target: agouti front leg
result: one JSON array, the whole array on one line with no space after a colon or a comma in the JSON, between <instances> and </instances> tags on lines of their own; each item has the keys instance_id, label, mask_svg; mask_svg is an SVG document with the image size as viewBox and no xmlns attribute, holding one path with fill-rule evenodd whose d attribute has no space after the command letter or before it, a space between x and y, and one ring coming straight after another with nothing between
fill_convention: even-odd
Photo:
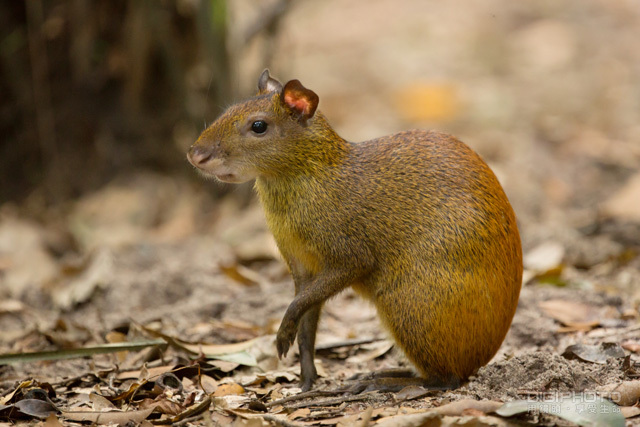
<instances>
[{"instance_id":1,"label":"agouti front leg","mask_svg":"<svg viewBox=\"0 0 640 427\"><path fill-rule=\"evenodd\" d=\"M325 270L315 276L305 286L300 286L299 291L294 299L287 309L276 336L276 343L279 357L285 356L295 339L302 317L311 309L317 306L321 306L324 301L330 298L350 285L359 275L353 270Z\"/></svg>"}]
</instances>

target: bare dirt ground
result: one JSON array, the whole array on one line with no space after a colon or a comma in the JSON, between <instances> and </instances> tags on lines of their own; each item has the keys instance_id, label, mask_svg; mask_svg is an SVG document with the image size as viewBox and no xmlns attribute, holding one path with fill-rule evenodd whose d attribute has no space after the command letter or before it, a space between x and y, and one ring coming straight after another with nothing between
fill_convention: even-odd
<instances>
[{"instance_id":1,"label":"bare dirt ground","mask_svg":"<svg viewBox=\"0 0 640 427\"><path fill-rule=\"evenodd\" d=\"M21 356L0 366L0 417L8 422L77 423L177 423L197 425L535 425L574 425L557 414L604 413L610 409L595 406L595 393L613 398L629 425L639 425L640 361L640 52L637 48L640 14L635 2L540 2L533 6L508 1L430 2L355 1L344 4L335 0L300 4L286 17L272 72L281 78L299 78L320 95L320 107L343 136L356 141L412 127L436 128L460 136L489 162L503 183L518 216L525 256L525 275L519 306L510 331L498 354L461 388L451 391L427 391L411 387L398 393L329 394L346 385L353 374L407 365L385 336L373 308L348 291L328 303L319 326L317 363L321 374L316 394L303 399L280 400L299 393L297 354L277 360L273 335L293 294L293 285L264 224L261 209L242 187L218 201L207 192L214 185L146 172L120 178L100 191L55 209L43 209L36 193L22 206L7 204L0 207L0 354L51 351L30 362ZM511 418L494 413L505 402L530 399L551 404L566 395L584 406L559 411L529 409ZM249 57L239 79L252 87L262 65ZM112 350L117 343L147 341L147 347ZM62 358L78 348L86 348L85 358ZM175 142L188 147L189 138Z\"/></svg>"}]
</instances>

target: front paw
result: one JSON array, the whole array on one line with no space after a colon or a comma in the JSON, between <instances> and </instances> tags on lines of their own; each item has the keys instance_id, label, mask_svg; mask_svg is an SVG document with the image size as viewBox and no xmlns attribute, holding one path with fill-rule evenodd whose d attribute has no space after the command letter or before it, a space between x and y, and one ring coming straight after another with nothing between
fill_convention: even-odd
<instances>
[{"instance_id":1,"label":"front paw","mask_svg":"<svg viewBox=\"0 0 640 427\"><path fill-rule=\"evenodd\" d=\"M278 358L286 357L289 349L292 346L296 336L297 330L297 326L289 322L283 321L277 333L276 342L278 354Z\"/></svg>"}]
</instances>

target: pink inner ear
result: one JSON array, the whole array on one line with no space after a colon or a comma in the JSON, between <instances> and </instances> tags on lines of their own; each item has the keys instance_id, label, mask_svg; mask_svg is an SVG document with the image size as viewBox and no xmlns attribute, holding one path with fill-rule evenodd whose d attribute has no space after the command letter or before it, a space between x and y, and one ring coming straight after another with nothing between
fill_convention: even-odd
<instances>
[{"instance_id":1,"label":"pink inner ear","mask_svg":"<svg viewBox=\"0 0 640 427\"><path fill-rule=\"evenodd\" d=\"M303 114L308 114L310 106L308 101L304 98L296 98L290 94L285 94L285 100L286 104L290 106L290 107L299 111Z\"/></svg>"}]
</instances>

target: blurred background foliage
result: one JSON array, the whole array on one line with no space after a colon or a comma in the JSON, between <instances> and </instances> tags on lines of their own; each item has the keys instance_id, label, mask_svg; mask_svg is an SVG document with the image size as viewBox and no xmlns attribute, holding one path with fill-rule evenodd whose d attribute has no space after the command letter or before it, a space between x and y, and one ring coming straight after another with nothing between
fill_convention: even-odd
<instances>
[{"instance_id":1,"label":"blurred background foliage","mask_svg":"<svg viewBox=\"0 0 640 427\"><path fill-rule=\"evenodd\" d=\"M45 204L57 203L80 195L103 184L119 173L147 168L164 172L185 171L185 145L196 137L206 120L211 120L238 94L235 72L242 49L230 50L227 4L225 0L133 1L89 0L29 0L0 3L0 130L3 139L0 148L0 201L20 201L36 192ZM279 19L287 8L288 1L260 3L260 18L235 31L236 36L245 38L240 44L247 46L257 37L267 41L275 34Z\"/></svg>"}]
</instances>

